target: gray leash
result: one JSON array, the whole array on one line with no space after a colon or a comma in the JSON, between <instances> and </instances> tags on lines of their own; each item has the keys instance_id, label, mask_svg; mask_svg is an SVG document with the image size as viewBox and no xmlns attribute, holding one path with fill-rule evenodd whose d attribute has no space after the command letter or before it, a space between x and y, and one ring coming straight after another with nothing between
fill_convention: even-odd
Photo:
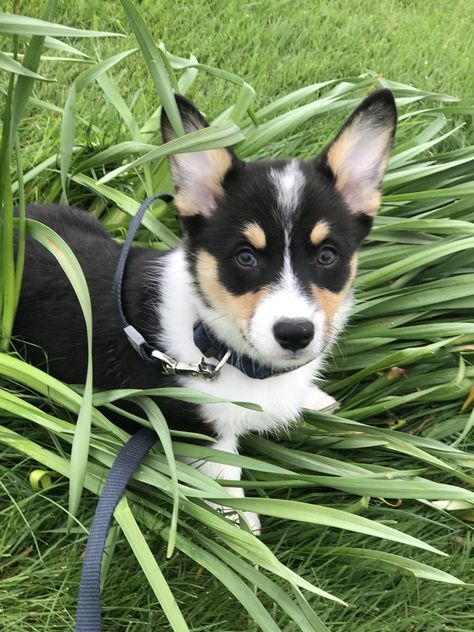
<instances>
[{"instance_id":1,"label":"gray leash","mask_svg":"<svg viewBox=\"0 0 474 632\"><path fill-rule=\"evenodd\" d=\"M123 446L109 472L97 505L90 531L83 561L78 603L76 625L76 632L98 632L102 631L100 596L100 581L101 565L107 533L115 509L127 484L138 466L156 441L157 437L155 432L146 428L142 428Z\"/></svg>"},{"instance_id":2,"label":"gray leash","mask_svg":"<svg viewBox=\"0 0 474 632\"><path fill-rule=\"evenodd\" d=\"M157 439L156 432L143 427L122 447L108 474L98 502L90 530L84 557L80 584L75 632L102 632L100 596L100 581L101 567L106 538L113 513L132 475ZM173 198L169 194L151 196L144 201L130 223L128 234L120 255L114 280L113 294L119 320L124 329L129 326L122 307L122 283L128 254L144 214L152 202L158 198L169 203ZM135 349L146 361L152 361L149 347L143 339ZM161 364L158 360L158 368L161 369Z\"/></svg>"}]
</instances>

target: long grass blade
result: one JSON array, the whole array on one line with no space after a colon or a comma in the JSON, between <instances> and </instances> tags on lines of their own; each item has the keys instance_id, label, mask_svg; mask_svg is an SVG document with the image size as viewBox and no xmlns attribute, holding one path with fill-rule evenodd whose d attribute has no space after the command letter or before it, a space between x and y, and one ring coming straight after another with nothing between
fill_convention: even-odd
<instances>
[{"instance_id":1,"label":"long grass blade","mask_svg":"<svg viewBox=\"0 0 474 632\"><path fill-rule=\"evenodd\" d=\"M87 371L81 407L79 411L71 454L71 470L69 508L69 512L75 516L78 508L83 488L88 456L91 421L93 375L92 352L92 312L87 283L75 256L67 244L51 229L36 221L28 219L26 223L26 229L28 234L44 246L54 256L65 272L77 296L84 318L87 336Z\"/></svg>"}]
</instances>

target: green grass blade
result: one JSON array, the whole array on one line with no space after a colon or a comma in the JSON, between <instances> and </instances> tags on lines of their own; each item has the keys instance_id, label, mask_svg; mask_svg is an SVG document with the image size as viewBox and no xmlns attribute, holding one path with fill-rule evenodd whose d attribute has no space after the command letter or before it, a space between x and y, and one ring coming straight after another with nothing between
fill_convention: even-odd
<instances>
[{"instance_id":1,"label":"green grass blade","mask_svg":"<svg viewBox=\"0 0 474 632\"><path fill-rule=\"evenodd\" d=\"M170 433L164 417L157 405L151 398L135 398L135 403L142 408L145 412L159 438L165 454L170 472L171 479L173 490L173 509L168 541L167 546L167 557L171 557L173 553L176 541L179 506L179 496L178 481L175 458L174 456Z\"/></svg>"},{"instance_id":2,"label":"green grass blade","mask_svg":"<svg viewBox=\"0 0 474 632\"><path fill-rule=\"evenodd\" d=\"M71 470L69 508L70 513L75 515L79 505L83 487L88 456L91 422L93 372L92 371L92 309L86 280L74 254L66 243L53 231L39 222L32 220L27 220L26 227L28 234L44 246L55 257L67 276L78 298L84 318L87 337L87 355L88 361L86 379L82 401L78 416L71 454Z\"/></svg>"},{"instance_id":3,"label":"green grass blade","mask_svg":"<svg viewBox=\"0 0 474 632\"><path fill-rule=\"evenodd\" d=\"M75 47L54 37L46 36L44 40L44 48L51 49L75 56L81 57L86 59L90 59L89 55ZM53 16L47 17L43 14L43 19L47 20L51 20ZM50 0L50 2L53 1L57 4L57 0Z\"/></svg>"},{"instance_id":4,"label":"green grass blade","mask_svg":"<svg viewBox=\"0 0 474 632\"><path fill-rule=\"evenodd\" d=\"M29 77L20 76L16 84L13 99L11 134L12 139L16 132L33 89L34 83L33 79ZM44 45L44 37L36 36L31 39L29 44L23 61L23 65L30 70L34 72L38 69ZM51 20L54 16L57 5L57 0L48 0L44 9L42 16L44 20Z\"/></svg>"},{"instance_id":5,"label":"green grass blade","mask_svg":"<svg viewBox=\"0 0 474 632\"><path fill-rule=\"evenodd\" d=\"M347 547L334 547L330 548L320 547L317 552L318 555L330 554L331 555L352 557L361 560L371 562L370 567L382 568L386 566L404 570L416 577L446 583L460 585L464 585L464 582L449 574L426 564L398 555L372 550Z\"/></svg>"},{"instance_id":6,"label":"green grass blade","mask_svg":"<svg viewBox=\"0 0 474 632\"><path fill-rule=\"evenodd\" d=\"M43 81L50 81L50 80L30 70L26 67L8 56L4 53L0 51L0 70L38 80Z\"/></svg>"},{"instance_id":7,"label":"green grass blade","mask_svg":"<svg viewBox=\"0 0 474 632\"><path fill-rule=\"evenodd\" d=\"M137 49L132 49L126 50L101 61L79 74L75 81L76 91L78 93L82 91L103 74L107 73L110 69L135 53Z\"/></svg>"},{"instance_id":8,"label":"green grass blade","mask_svg":"<svg viewBox=\"0 0 474 632\"><path fill-rule=\"evenodd\" d=\"M116 33L78 29L53 23L47 21L29 17L4 13L0 13L0 33L5 34L24 36L41 36L64 37L79 38L83 37L87 38L106 37L117 37L124 36Z\"/></svg>"},{"instance_id":9,"label":"green grass blade","mask_svg":"<svg viewBox=\"0 0 474 632\"><path fill-rule=\"evenodd\" d=\"M61 151L61 163L60 168L62 191L61 201L67 203L68 199L67 190L68 192L68 176L73 154L74 140L75 136L76 114L76 86L74 82L69 90L64 109L61 128L61 139L60 143Z\"/></svg>"},{"instance_id":10,"label":"green grass blade","mask_svg":"<svg viewBox=\"0 0 474 632\"><path fill-rule=\"evenodd\" d=\"M418 539L387 526L362 517L332 508L307 504L296 501L289 501L266 498L234 498L230 499L219 499L220 502L232 508L248 511L253 511L287 520L296 520L313 524L320 524L337 528L344 529L406 544L430 551L442 555L446 554Z\"/></svg>"},{"instance_id":11,"label":"green grass blade","mask_svg":"<svg viewBox=\"0 0 474 632\"><path fill-rule=\"evenodd\" d=\"M136 521L125 498L122 498L117 507L114 513L115 518L119 524L127 539L147 579L163 609L164 612L171 625L174 632L189 632L189 629L185 621L177 603L147 543L145 538Z\"/></svg>"},{"instance_id":12,"label":"green grass blade","mask_svg":"<svg viewBox=\"0 0 474 632\"><path fill-rule=\"evenodd\" d=\"M14 87L14 76L10 74L4 109L0 149L0 242L2 246L0 273L0 348L3 352L8 349L10 344L10 337L13 325L15 310L15 294L13 238L13 203L10 165L12 148L11 125L12 106Z\"/></svg>"},{"instance_id":13,"label":"green grass blade","mask_svg":"<svg viewBox=\"0 0 474 632\"><path fill-rule=\"evenodd\" d=\"M138 42L161 102L166 112L172 126L176 134L180 136L184 134L184 130L174 96L173 88L160 52L155 44L151 35L143 19L138 11L132 3L128 0L121 0L126 16Z\"/></svg>"}]
</instances>

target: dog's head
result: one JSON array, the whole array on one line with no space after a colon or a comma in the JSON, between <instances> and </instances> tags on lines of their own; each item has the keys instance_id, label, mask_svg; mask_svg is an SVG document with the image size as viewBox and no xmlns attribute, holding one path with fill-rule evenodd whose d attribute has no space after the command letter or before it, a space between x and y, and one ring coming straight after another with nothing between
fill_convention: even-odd
<instances>
[{"instance_id":1,"label":"dog's head","mask_svg":"<svg viewBox=\"0 0 474 632\"><path fill-rule=\"evenodd\" d=\"M173 155L169 160L171 173L177 190L176 205L183 223L185 250L200 304L200 316L219 338L236 350L277 366L297 366L321 355L344 324L351 301L351 287L357 267L357 251L370 229L380 203L380 188L392 145L396 124L396 107L390 90L380 90L367 97L351 115L335 138L320 155L311 161L290 160L243 162L228 148ZM192 103L178 95L177 102L186 133L208 126L206 121ZM162 133L165 141L176 138L167 117L162 115Z\"/></svg>"}]
</instances>

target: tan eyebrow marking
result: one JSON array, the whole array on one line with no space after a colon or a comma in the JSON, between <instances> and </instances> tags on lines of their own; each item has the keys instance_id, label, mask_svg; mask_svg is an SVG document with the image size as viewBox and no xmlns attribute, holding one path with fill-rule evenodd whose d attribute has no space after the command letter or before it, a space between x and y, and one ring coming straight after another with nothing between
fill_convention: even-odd
<instances>
[{"instance_id":1,"label":"tan eyebrow marking","mask_svg":"<svg viewBox=\"0 0 474 632\"><path fill-rule=\"evenodd\" d=\"M243 231L244 236L248 239L249 243L257 249L263 250L266 246L266 237L265 233L259 224L255 222L251 222L246 225Z\"/></svg>"},{"instance_id":2,"label":"tan eyebrow marking","mask_svg":"<svg viewBox=\"0 0 474 632\"><path fill-rule=\"evenodd\" d=\"M313 228L310 235L310 239L313 245L319 245L328 235L330 231L330 227L327 221L321 220L316 223Z\"/></svg>"}]
</instances>

